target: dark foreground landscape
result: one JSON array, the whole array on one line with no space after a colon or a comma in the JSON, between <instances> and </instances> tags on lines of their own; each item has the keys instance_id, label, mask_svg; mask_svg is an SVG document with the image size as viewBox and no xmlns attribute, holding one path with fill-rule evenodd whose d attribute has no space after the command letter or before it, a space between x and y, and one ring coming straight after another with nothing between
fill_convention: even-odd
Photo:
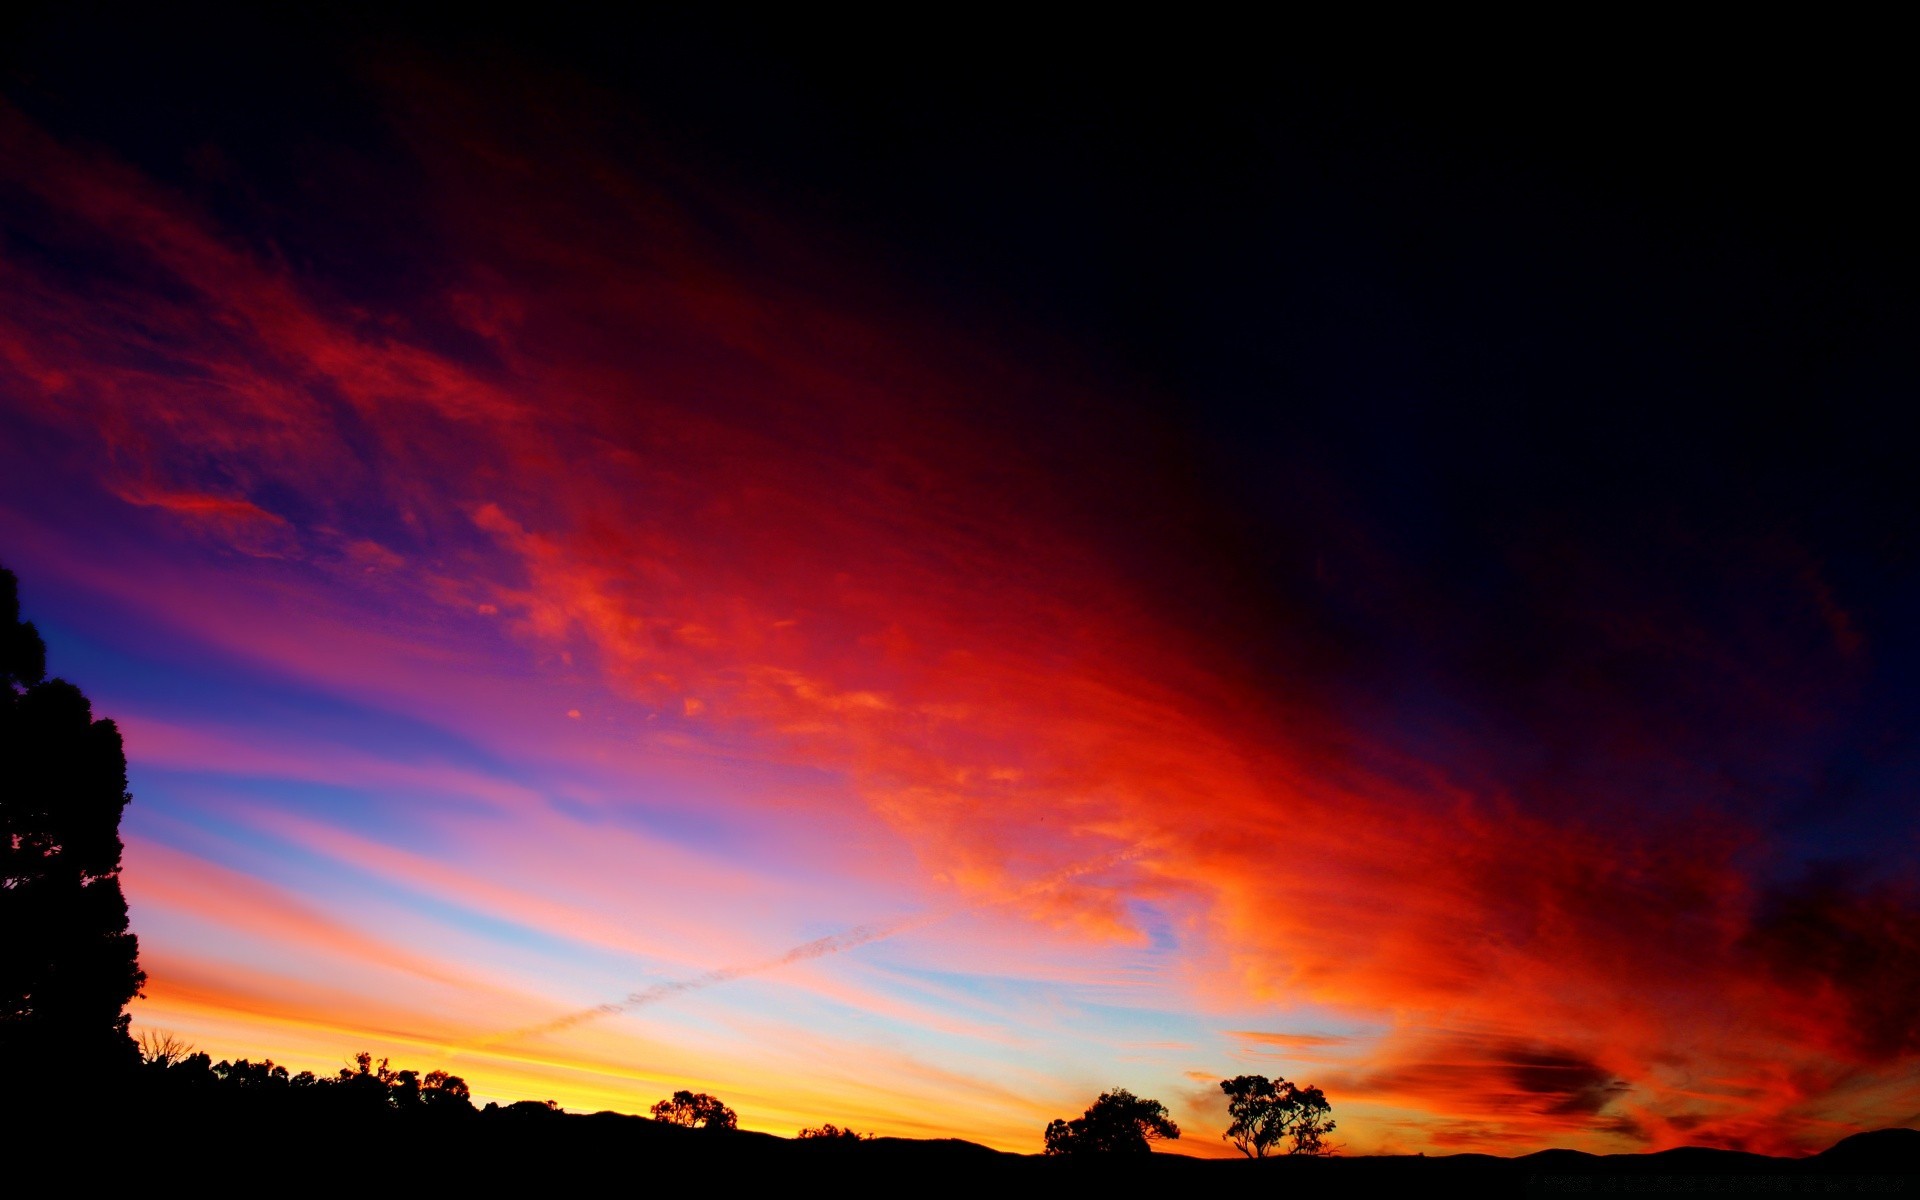
<instances>
[{"instance_id":1,"label":"dark foreground landscape","mask_svg":"<svg viewBox=\"0 0 1920 1200\"><path fill-rule=\"evenodd\" d=\"M1582 1193L1920 1195L1920 1130L1889 1129L1847 1137L1820 1154L1797 1159L1701 1148L1607 1157L1554 1149L1507 1159L1488 1155L1278 1157L1259 1160L1210 1160L1163 1152L1093 1161L1004 1153L958 1139L795 1140L756 1132L689 1129L619 1113L565 1114L532 1103L458 1114L301 1112L299 1103L263 1105L232 1096L148 1108L130 1101L15 1115L6 1155L9 1183L42 1195L61 1178L112 1191L147 1183L172 1162L191 1161L241 1189L266 1186L299 1192L353 1188L561 1193L612 1185L641 1195L663 1187L688 1187L725 1194L745 1187L897 1189L936 1194L1037 1195L1234 1189L1273 1195L1541 1195Z\"/></svg>"}]
</instances>

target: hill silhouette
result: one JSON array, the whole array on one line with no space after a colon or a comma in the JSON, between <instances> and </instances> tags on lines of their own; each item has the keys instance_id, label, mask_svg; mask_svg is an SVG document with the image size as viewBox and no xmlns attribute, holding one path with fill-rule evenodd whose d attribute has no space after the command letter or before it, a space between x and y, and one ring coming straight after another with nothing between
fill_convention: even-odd
<instances>
[{"instance_id":1,"label":"hill silhouette","mask_svg":"<svg viewBox=\"0 0 1920 1200\"><path fill-rule=\"evenodd\" d=\"M1920 1170L1920 1130L1905 1128L1889 1128L1848 1136L1814 1157L1824 1167L1836 1170L1861 1170L1876 1171L1888 1169L1887 1164L1905 1163L1908 1171Z\"/></svg>"}]
</instances>

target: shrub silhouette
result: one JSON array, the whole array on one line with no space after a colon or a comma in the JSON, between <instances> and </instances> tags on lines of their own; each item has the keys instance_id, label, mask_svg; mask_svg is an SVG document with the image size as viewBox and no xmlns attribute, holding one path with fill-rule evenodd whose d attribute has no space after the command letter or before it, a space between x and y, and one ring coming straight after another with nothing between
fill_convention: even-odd
<instances>
[{"instance_id":1,"label":"shrub silhouette","mask_svg":"<svg viewBox=\"0 0 1920 1200\"><path fill-rule=\"evenodd\" d=\"M1289 1154L1325 1154L1324 1135L1337 1127L1329 1116L1331 1106L1319 1088L1298 1086L1282 1078L1276 1081L1263 1076L1247 1075L1221 1081L1220 1086L1229 1098L1229 1112L1233 1122L1223 1136L1250 1157L1265 1157L1271 1150L1290 1140Z\"/></svg>"},{"instance_id":2,"label":"shrub silhouette","mask_svg":"<svg viewBox=\"0 0 1920 1200\"><path fill-rule=\"evenodd\" d=\"M0 1059L22 1085L131 1073L139 1061L124 1008L144 984L119 878L122 850L118 827L128 796L124 750L114 722L94 718L87 697L65 680L45 678L45 646L33 624L20 622L16 576L0 568L0 788L0 1007Z\"/></svg>"},{"instance_id":3,"label":"shrub silhouette","mask_svg":"<svg viewBox=\"0 0 1920 1200\"><path fill-rule=\"evenodd\" d=\"M649 1111L656 1121L688 1127L718 1131L735 1129L737 1124L736 1113L712 1095L681 1090L653 1105Z\"/></svg>"},{"instance_id":4,"label":"shrub silhouette","mask_svg":"<svg viewBox=\"0 0 1920 1200\"><path fill-rule=\"evenodd\" d=\"M1046 1154L1070 1156L1133 1155L1150 1153L1150 1140L1180 1138L1179 1128L1168 1117L1166 1107L1158 1101L1136 1097L1126 1089L1117 1089L1100 1095L1082 1117L1070 1121L1057 1119L1050 1123L1044 1134Z\"/></svg>"},{"instance_id":5,"label":"shrub silhouette","mask_svg":"<svg viewBox=\"0 0 1920 1200\"><path fill-rule=\"evenodd\" d=\"M871 1134L861 1134L849 1128L838 1127L830 1123L824 1123L818 1127L801 1129L798 1133L797 1138L803 1140L833 1142L855 1142L871 1139Z\"/></svg>"}]
</instances>

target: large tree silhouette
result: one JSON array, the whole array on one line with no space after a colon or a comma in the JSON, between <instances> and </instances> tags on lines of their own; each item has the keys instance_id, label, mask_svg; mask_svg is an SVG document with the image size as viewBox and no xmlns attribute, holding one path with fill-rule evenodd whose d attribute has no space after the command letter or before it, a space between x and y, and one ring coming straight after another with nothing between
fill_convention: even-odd
<instances>
[{"instance_id":1,"label":"large tree silhouette","mask_svg":"<svg viewBox=\"0 0 1920 1200\"><path fill-rule=\"evenodd\" d=\"M40 1090L64 1080L130 1070L138 1059L123 1010L144 982L118 876L123 849L117 826L128 797L123 743L113 721L94 718L87 698L71 682L46 678L45 645L33 624L20 622L16 577L0 568L0 1059L17 1085Z\"/></svg>"},{"instance_id":2,"label":"large tree silhouette","mask_svg":"<svg viewBox=\"0 0 1920 1200\"><path fill-rule=\"evenodd\" d=\"M1330 1116L1331 1106L1319 1088L1297 1085L1283 1078L1275 1081L1256 1074L1221 1081L1220 1087L1227 1096L1232 1124L1223 1136L1250 1157L1265 1157L1271 1150L1291 1139L1287 1153L1315 1155L1326 1152L1324 1137L1337 1126Z\"/></svg>"},{"instance_id":3,"label":"large tree silhouette","mask_svg":"<svg viewBox=\"0 0 1920 1200\"><path fill-rule=\"evenodd\" d=\"M737 1127L737 1117L733 1110L711 1095L683 1090L675 1092L670 1098L658 1102L651 1107L650 1111L655 1121L716 1131L731 1131Z\"/></svg>"},{"instance_id":4,"label":"large tree silhouette","mask_svg":"<svg viewBox=\"0 0 1920 1200\"><path fill-rule=\"evenodd\" d=\"M1055 1119L1044 1131L1045 1154L1078 1157L1148 1154L1151 1140L1180 1138L1180 1131L1161 1102L1135 1096L1127 1089L1115 1089L1099 1096L1082 1117L1071 1120Z\"/></svg>"}]
</instances>

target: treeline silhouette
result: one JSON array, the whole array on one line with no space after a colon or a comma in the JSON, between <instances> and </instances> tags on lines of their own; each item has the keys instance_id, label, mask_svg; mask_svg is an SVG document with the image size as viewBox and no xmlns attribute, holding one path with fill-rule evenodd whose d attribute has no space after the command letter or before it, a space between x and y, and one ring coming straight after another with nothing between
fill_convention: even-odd
<instances>
[{"instance_id":1,"label":"treeline silhouette","mask_svg":"<svg viewBox=\"0 0 1920 1200\"><path fill-rule=\"evenodd\" d=\"M476 1111L466 1081L443 1070L392 1069L389 1059L362 1052L331 1076L303 1070L295 1074L270 1059L217 1061L166 1034L147 1033L139 1040L140 1066L133 1082L147 1098L164 1102L190 1101L196 1098L237 1097L247 1103L292 1105L310 1111L417 1113L433 1117L469 1116ZM530 1102L545 1111L558 1110L552 1102Z\"/></svg>"},{"instance_id":2,"label":"treeline silhouette","mask_svg":"<svg viewBox=\"0 0 1920 1200\"><path fill-rule=\"evenodd\" d=\"M443 1070L395 1069L388 1058L362 1051L331 1075L304 1070L295 1073L269 1059L217 1060L169 1034L148 1030L138 1041L140 1066L128 1083L147 1102L168 1105L202 1102L239 1103L259 1110L278 1109L281 1117L386 1115L389 1119L466 1120L478 1116L549 1117L566 1115L555 1100L525 1100L476 1106L466 1080ZM682 1090L654 1104L649 1111L654 1122L685 1129L730 1134L738 1132L738 1114L715 1096ZM871 1141L873 1135L828 1123L799 1130L795 1139L817 1144Z\"/></svg>"}]
</instances>

